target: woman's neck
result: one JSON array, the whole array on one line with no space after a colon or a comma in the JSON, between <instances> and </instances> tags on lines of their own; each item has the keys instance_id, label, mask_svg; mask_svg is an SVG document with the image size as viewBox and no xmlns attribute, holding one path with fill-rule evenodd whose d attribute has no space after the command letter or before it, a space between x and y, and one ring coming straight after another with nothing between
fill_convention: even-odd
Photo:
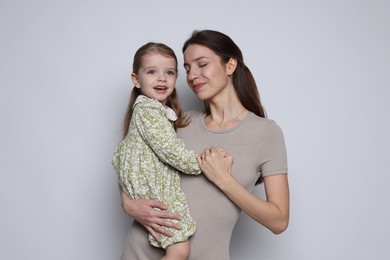
<instances>
[{"instance_id":1,"label":"woman's neck","mask_svg":"<svg viewBox=\"0 0 390 260\"><path fill-rule=\"evenodd\" d=\"M205 119L205 123L207 127L218 130L225 129L233 127L242 121L246 116L248 112L238 99L237 95L228 95L228 96L217 98L217 97L210 100L208 102L210 110L210 114Z\"/></svg>"}]
</instances>

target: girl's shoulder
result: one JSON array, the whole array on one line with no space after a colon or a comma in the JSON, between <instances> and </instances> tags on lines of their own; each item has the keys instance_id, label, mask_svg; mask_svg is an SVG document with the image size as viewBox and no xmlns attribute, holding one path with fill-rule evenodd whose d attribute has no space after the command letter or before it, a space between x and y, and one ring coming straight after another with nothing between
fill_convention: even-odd
<instances>
[{"instance_id":1,"label":"girl's shoulder","mask_svg":"<svg viewBox=\"0 0 390 260\"><path fill-rule=\"evenodd\" d=\"M205 113L201 111L195 110L190 110L192 111L187 111L184 113L188 116L195 118L202 117Z\"/></svg>"},{"instance_id":2,"label":"girl's shoulder","mask_svg":"<svg viewBox=\"0 0 390 260\"><path fill-rule=\"evenodd\" d=\"M175 121L177 120L177 116L174 110L167 106L164 106L162 103L155 99L153 99L143 95L139 95L141 96L138 96L133 106L133 113L137 115L149 115L153 114L154 116L158 115L163 116L170 120L171 121Z\"/></svg>"},{"instance_id":3,"label":"girl's shoulder","mask_svg":"<svg viewBox=\"0 0 390 260\"><path fill-rule=\"evenodd\" d=\"M201 121L204 118L205 114L204 112L196 110L192 110L190 111L186 111L185 113L185 117L189 118L192 125L195 122Z\"/></svg>"},{"instance_id":4,"label":"girl's shoulder","mask_svg":"<svg viewBox=\"0 0 390 260\"><path fill-rule=\"evenodd\" d=\"M163 106L158 100L152 99L148 97L143 95L139 95L136 99L134 103L133 108L134 110L136 107L149 108L156 108L163 109Z\"/></svg>"}]
</instances>

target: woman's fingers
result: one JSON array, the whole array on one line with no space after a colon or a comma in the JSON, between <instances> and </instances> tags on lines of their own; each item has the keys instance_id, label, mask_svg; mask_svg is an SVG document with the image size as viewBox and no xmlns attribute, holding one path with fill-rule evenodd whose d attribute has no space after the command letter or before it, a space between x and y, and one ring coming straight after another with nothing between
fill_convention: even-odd
<instances>
[{"instance_id":1,"label":"woman's fingers","mask_svg":"<svg viewBox=\"0 0 390 260\"><path fill-rule=\"evenodd\" d=\"M170 237L173 235L172 232L169 231L165 228L172 228L178 230L182 229L179 225L169 220L174 219L180 220L180 216L171 213L165 214L159 214L163 212L157 211L156 210L157 215L154 219L149 222L153 223L147 228L150 234L158 241L159 241L158 233L160 233Z\"/></svg>"},{"instance_id":2,"label":"woman's fingers","mask_svg":"<svg viewBox=\"0 0 390 260\"><path fill-rule=\"evenodd\" d=\"M180 216L173 214L164 215L166 214L163 215L160 215L155 217L154 221L152 221L154 227L158 226L159 227L164 226L162 227L173 228L179 230L181 229L180 225L176 224L170 220L176 219L174 220L179 220L181 219Z\"/></svg>"},{"instance_id":3,"label":"woman's fingers","mask_svg":"<svg viewBox=\"0 0 390 260\"><path fill-rule=\"evenodd\" d=\"M200 160L202 161L206 160L211 157L210 156L214 157L216 156L225 157L229 155L229 153L225 151L222 147L218 146L216 147L212 146L210 147L205 149L199 156Z\"/></svg>"},{"instance_id":4,"label":"woman's fingers","mask_svg":"<svg viewBox=\"0 0 390 260\"><path fill-rule=\"evenodd\" d=\"M152 200L148 200L148 205L153 208L156 208L162 210L166 210L167 208L167 206L163 203L158 201Z\"/></svg>"},{"instance_id":5,"label":"woman's fingers","mask_svg":"<svg viewBox=\"0 0 390 260\"><path fill-rule=\"evenodd\" d=\"M166 228L171 228L175 229L180 230L180 222L177 224L172 221L173 220L181 221L181 216L173 213L167 212L168 208L164 203L157 201L145 199L138 199L134 200L128 197L121 191L121 196L122 206L125 212L131 216L137 221L142 224L151 235L158 241L160 241L159 234L163 234L167 236L172 236L173 234Z\"/></svg>"},{"instance_id":6,"label":"woman's fingers","mask_svg":"<svg viewBox=\"0 0 390 260\"><path fill-rule=\"evenodd\" d=\"M164 219L175 220L181 221L181 216L170 212L164 211L161 210L166 208L164 204L164 208L158 207L154 207L153 205L149 205L154 209L152 216L160 219L165 223L159 223L165 226L167 222L168 223L173 223L169 221L165 221ZM157 204L151 203L155 205ZM163 205L162 202L161 205Z\"/></svg>"},{"instance_id":7,"label":"woman's fingers","mask_svg":"<svg viewBox=\"0 0 390 260\"><path fill-rule=\"evenodd\" d=\"M165 235L169 237L172 237L173 234L169 231L163 228L163 227L158 225L154 225L153 228L152 228L155 234L154 236L152 233L151 233L154 238L158 241L160 241L156 239L156 235L158 238L158 233Z\"/></svg>"},{"instance_id":8,"label":"woman's fingers","mask_svg":"<svg viewBox=\"0 0 390 260\"><path fill-rule=\"evenodd\" d=\"M147 226L145 227L146 229L152 236L156 241L160 242L160 238L153 228L149 227L151 226Z\"/></svg>"},{"instance_id":9,"label":"woman's fingers","mask_svg":"<svg viewBox=\"0 0 390 260\"><path fill-rule=\"evenodd\" d=\"M227 151L226 151L221 147L217 146L219 147L216 147L216 150L217 154L225 158L226 157L229 155Z\"/></svg>"}]
</instances>

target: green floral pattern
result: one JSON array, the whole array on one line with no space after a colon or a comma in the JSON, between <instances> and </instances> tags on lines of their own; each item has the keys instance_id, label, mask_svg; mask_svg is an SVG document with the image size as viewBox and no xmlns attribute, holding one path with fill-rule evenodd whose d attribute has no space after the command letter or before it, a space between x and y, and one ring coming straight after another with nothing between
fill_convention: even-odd
<instances>
[{"instance_id":1,"label":"green floral pattern","mask_svg":"<svg viewBox=\"0 0 390 260\"><path fill-rule=\"evenodd\" d=\"M175 243L187 240L196 231L196 224L190 215L185 196L180 187L180 182L179 171L183 173L197 175L201 172L196 160L197 154L193 151L187 150L183 140L178 138L171 123L168 118L164 106L156 100L150 99L143 99L141 103L136 104L134 108L128 134L125 139L118 144L112 162L122 189L127 195L133 199L138 199L142 198L160 201L168 205L168 212L176 213L182 217L182 221L173 221L181 226L181 230L166 228L174 234L172 238L160 234L161 241L159 244L149 233L149 240L152 245L164 248Z\"/></svg>"}]
</instances>

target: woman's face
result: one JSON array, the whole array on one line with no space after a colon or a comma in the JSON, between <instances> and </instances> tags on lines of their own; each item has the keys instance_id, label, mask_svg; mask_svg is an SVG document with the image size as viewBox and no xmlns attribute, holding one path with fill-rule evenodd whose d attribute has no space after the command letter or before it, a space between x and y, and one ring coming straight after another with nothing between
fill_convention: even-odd
<instances>
[{"instance_id":1,"label":"woman's face","mask_svg":"<svg viewBox=\"0 0 390 260\"><path fill-rule=\"evenodd\" d=\"M230 84L232 84L227 75L231 74L226 64L222 64L220 57L217 55L210 49L201 45L193 44L188 46L184 53L184 67L187 74L187 82L190 87L198 97L200 100L208 100L218 94Z\"/></svg>"}]
</instances>

